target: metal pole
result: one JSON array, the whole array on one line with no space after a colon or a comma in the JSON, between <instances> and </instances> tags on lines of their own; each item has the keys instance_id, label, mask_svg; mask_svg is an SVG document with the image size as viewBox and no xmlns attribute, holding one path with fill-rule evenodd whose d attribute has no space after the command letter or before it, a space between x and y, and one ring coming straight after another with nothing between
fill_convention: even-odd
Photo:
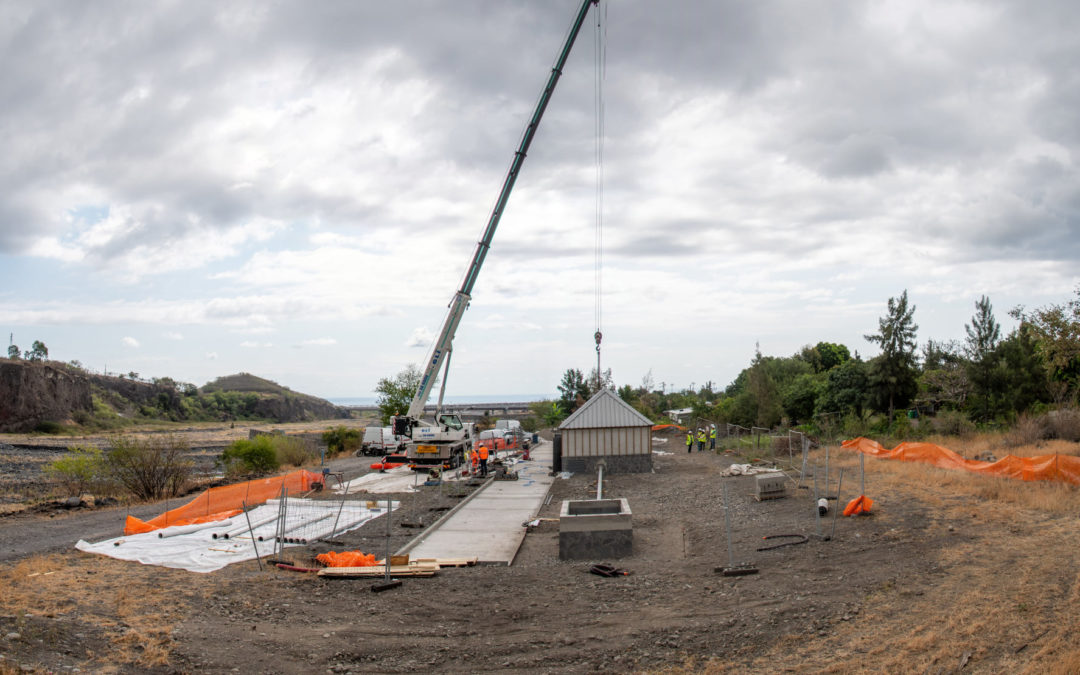
<instances>
[{"instance_id":1,"label":"metal pole","mask_svg":"<svg viewBox=\"0 0 1080 675\"><path fill-rule=\"evenodd\" d=\"M864 465L865 455L860 451L860 496L865 495L864 470Z\"/></svg>"},{"instance_id":2,"label":"metal pole","mask_svg":"<svg viewBox=\"0 0 1080 675\"><path fill-rule=\"evenodd\" d=\"M819 539L821 536L821 525L820 510L818 506L819 502L818 477L817 474L817 465L814 463L814 498L813 505L816 522L816 532Z\"/></svg>"},{"instance_id":3,"label":"metal pole","mask_svg":"<svg viewBox=\"0 0 1080 675\"><path fill-rule=\"evenodd\" d=\"M249 535L251 538L260 571L262 571L263 567L260 555L258 551L257 544L254 537L249 514L246 504L246 500L242 502L242 506L249 530Z\"/></svg>"},{"instance_id":4,"label":"metal pole","mask_svg":"<svg viewBox=\"0 0 1080 675\"><path fill-rule=\"evenodd\" d=\"M392 501L390 497L388 497L387 504L387 524L386 545L385 568L385 582L389 584L391 576L390 574L391 560L391 519Z\"/></svg>"},{"instance_id":5,"label":"metal pole","mask_svg":"<svg viewBox=\"0 0 1080 675\"><path fill-rule=\"evenodd\" d=\"M727 540L727 544L729 556L729 567L733 568L735 566L734 561L729 507L728 494L728 486L727 482L722 482L722 489L724 505L725 523Z\"/></svg>"},{"instance_id":6,"label":"metal pole","mask_svg":"<svg viewBox=\"0 0 1080 675\"><path fill-rule=\"evenodd\" d=\"M836 519L837 513L840 509L841 501L841 494L843 474L843 468L841 468L839 475L838 490L836 503L833 514L831 531L830 536L830 540L832 539L835 532Z\"/></svg>"},{"instance_id":7,"label":"metal pole","mask_svg":"<svg viewBox=\"0 0 1080 675\"><path fill-rule=\"evenodd\" d=\"M598 465L598 478L596 496L596 500L602 499L602 492L603 470L603 465Z\"/></svg>"},{"instance_id":8,"label":"metal pole","mask_svg":"<svg viewBox=\"0 0 1080 675\"><path fill-rule=\"evenodd\" d=\"M825 487L824 489L827 499L829 491L828 488L830 475L829 470L829 449L830 445L826 444L825 449Z\"/></svg>"}]
</instances>

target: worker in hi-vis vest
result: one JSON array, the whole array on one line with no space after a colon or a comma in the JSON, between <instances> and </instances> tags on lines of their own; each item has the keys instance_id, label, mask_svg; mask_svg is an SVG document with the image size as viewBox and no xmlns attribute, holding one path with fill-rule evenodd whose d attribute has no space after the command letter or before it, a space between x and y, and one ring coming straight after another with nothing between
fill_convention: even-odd
<instances>
[{"instance_id":1,"label":"worker in hi-vis vest","mask_svg":"<svg viewBox=\"0 0 1080 675\"><path fill-rule=\"evenodd\" d=\"M488 447L484 444L480 444L479 447L480 477L486 477L487 473L487 464L489 453Z\"/></svg>"},{"instance_id":2,"label":"worker in hi-vis vest","mask_svg":"<svg viewBox=\"0 0 1080 675\"><path fill-rule=\"evenodd\" d=\"M699 428L697 434L698 450L699 452L703 451L706 439L706 435L704 429Z\"/></svg>"},{"instance_id":3,"label":"worker in hi-vis vest","mask_svg":"<svg viewBox=\"0 0 1080 675\"><path fill-rule=\"evenodd\" d=\"M687 429L686 443L687 451L688 453L692 452L693 441L694 439L692 430Z\"/></svg>"},{"instance_id":4,"label":"worker in hi-vis vest","mask_svg":"<svg viewBox=\"0 0 1080 675\"><path fill-rule=\"evenodd\" d=\"M710 450L715 450L716 446L717 429L715 424L713 424L710 429L709 435L710 443Z\"/></svg>"}]
</instances>

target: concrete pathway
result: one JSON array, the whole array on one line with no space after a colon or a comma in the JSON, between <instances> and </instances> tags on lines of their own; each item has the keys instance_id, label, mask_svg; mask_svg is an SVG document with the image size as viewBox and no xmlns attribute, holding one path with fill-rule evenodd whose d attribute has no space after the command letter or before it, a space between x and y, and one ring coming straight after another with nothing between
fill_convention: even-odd
<instances>
[{"instance_id":1,"label":"concrete pathway","mask_svg":"<svg viewBox=\"0 0 1080 675\"><path fill-rule=\"evenodd\" d=\"M513 560L526 534L524 523L536 517L544 502L554 478L549 476L552 458L552 448L550 442L543 442L531 450L531 461L519 461L510 468L520 476L516 481L493 481L478 491L441 521L400 551L414 558L477 558L480 563L509 565Z\"/></svg>"}]
</instances>

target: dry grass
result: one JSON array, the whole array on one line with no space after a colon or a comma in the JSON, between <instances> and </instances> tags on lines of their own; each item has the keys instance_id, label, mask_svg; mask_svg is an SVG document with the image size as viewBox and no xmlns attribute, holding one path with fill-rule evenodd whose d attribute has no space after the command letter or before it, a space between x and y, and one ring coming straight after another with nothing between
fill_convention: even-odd
<instances>
[{"instance_id":1,"label":"dry grass","mask_svg":"<svg viewBox=\"0 0 1080 675\"><path fill-rule=\"evenodd\" d=\"M163 576L187 575L183 572L130 564L97 556L48 555L31 557L0 571L0 588L5 589L0 599L0 612L18 616L41 616L74 620L100 628L113 646L109 653L100 656L111 662L132 664L148 667L167 664L172 642L171 635L173 626L186 612L186 605Z\"/></svg>"},{"instance_id":2,"label":"dry grass","mask_svg":"<svg viewBox=\"0 0 1080 675\"><path fill-rule=\"evenodd\" d=\"M939 468L925 464L866 457L866 493L876 500L874 517L894 528L903 536L942 541L933 562L944 571L939 576L916 576L881 585L867 595L857 621L847 622L825 637L793 645L782 640L748 664L757 670L797 672L957 672L962 669L980 672L1080 673L1080 652L1075 639L1080 627L1080 550L1070 544L1080 535L1075 513L1080 512L1080 488L1065 483L1027 482ZM934 439L937 443L969 457L986 451L1002 457L1004 441L999 434L977 434L963 438ZM830 465L834 486L839 469L844 469L844 500L858 491L859 453L831 448ZM1013 447L1013 455L1028 456L1053 453L1076 454L1075 443L1052 441ZM901 502L923 506L927 515L916 530L897 513ZM824 451L814 451L810 459L820 467L824 466ZM724 672L710 663L700 672Z\"/></svg>"}]
</instances>

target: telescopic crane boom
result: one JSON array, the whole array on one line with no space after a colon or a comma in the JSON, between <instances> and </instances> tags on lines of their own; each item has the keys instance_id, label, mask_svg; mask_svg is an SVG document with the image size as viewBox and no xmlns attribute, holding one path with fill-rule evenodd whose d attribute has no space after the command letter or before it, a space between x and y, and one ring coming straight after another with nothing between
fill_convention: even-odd
<instances>
[{"instance_id":1,"label":"telescopic crane boom","mask_svg":"<svg viewBox=\"0 0 1080 675\"><path fill-rule=\"evenodd\" d=\"M467 268L460 288L452 298L441 330L433 344L431 353L424 366L422 378L406 416L395 418L395 432L415 437L412 428L417 427L440 368L445 365L441 391L445 391L446 376L454 338L458 327L471 298L472 291L528 151L574 44L591 6L599 4L600 0L583 0L531 118L526 127L486 227ZM445 425L442 419L436 419L436 427L456 426L459 431L463 428L454 415L456 424ZM442 403L442 396L440 392L439 409ZM448 417L439 415L437 410L436 418Z\"/></svg>"}]
</instances>

